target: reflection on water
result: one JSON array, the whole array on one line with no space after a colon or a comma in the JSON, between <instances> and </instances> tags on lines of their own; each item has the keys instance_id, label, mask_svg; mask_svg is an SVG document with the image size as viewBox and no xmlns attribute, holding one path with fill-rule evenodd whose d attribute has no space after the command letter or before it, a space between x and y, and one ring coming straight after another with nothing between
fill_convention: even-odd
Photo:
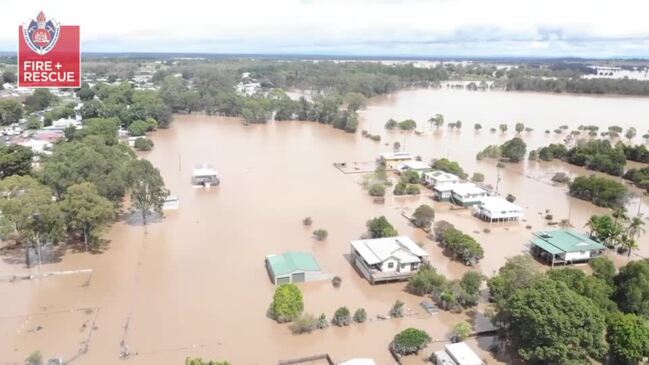
<instances>
[{"instance_id":1,"label":"reflection on water","mask_svg":"<svg viewBox=\"0 0 649 365\"><path fill-rule=\"evenodd\" d=\"M558 163L527 162L508 166L501 171L500 193L516 195L518 204L526 208L526 221L519 224L487 224L473 218L467 210L452 209L448 204L433 202L427 189L418 197L394 197L390 193L383 204L376 204L361 187L362 175L341 173L332 162L370 161L397 141L426 160L446 156L459 161L469 173L482 172L494 187L498 172L493 161L475 162L475 154L488 144L500 143L514 135L489 134L488 128L502 122L524 122L536 130L523 136L534 148L562 138L541 132L564 123L573 126L593 123L635 125L649 112L649 104L640 99L571 97L535 94L474 93L450 90L406 91L373 100L362 116L361 128L384 135L381 143L315 123L287 122L243 127L236 119L200 116L177 116L172 128L154 133L155 150L142 155L159 167L168 187L180 200L180 210L166 212L166 218L145 228L124 221L115 224L107 235L111 242L103 254L68 253L61 262L45 265L43 271L93 269L92 274L72 275L12 283L0 282L0 306L0 359L11 362L21 362L31 351L40 350L47 356L73 358L88 340L88 352L75 361L80 364L112 364L117 361L122 341L132 354L129 364L182 363L187 355L228 360L236 364L269 364L278 360L326 352L338 361L354 357L372 357L380 364L393 363L386 347L396 332L409 326L427 330L435 340L444 340L456 322L467 319L483 326L484 315L441 313L429 317L419 305L421 298L404 293L404 283L370 286L348 263L349 241L363 235L366 220L383 214L402 233L422 243L435 267L450 278L459 278L468 268L445 257L440 248L401 216L424 203L434 206L437 220L448 220L481 242L487 253L477 268L487 275L495 273L507 257L526 252L530 230L546 229L545 211L553 212L556 221L566 217L580 229L591 214L606 211L567 197L565 187L552 185L550 178L557 170L579 175L584 170ZM342 277L342 286L336 289L328 282L301 283L307 312L331 316L338 307L365 308L371 320L364 324L293 336L285 325L279 325L264 317L274 291L264 267L264 256L289 250L312 250L323 270ZM447 121L463 120L463 131L442 130L431 135L417 136L382 130L387 118L426 120L437 111L445 114ZM209 189L195 188L188 183L192 165L211 163L221 172L221 185ZM380 320L375 316L386 314L396 299L404 301L411 314L404 319ZM417 357L406 359L407 363L419 363L444 343L437 341ZM486 357L489 345L482 340L470 340L470 345ZM322 243L311 238L313 229L328 229L329 237ZM17 265L1 262L0 272L19 272ZM649 256L646 236L641 239L640 254ZM301 222L305 216L313 217L314 224L307 229ZM473 122L480 121L486 129L475 134ZM646 203L640 209L649 213Z\"/></svg>"}]
</instances>

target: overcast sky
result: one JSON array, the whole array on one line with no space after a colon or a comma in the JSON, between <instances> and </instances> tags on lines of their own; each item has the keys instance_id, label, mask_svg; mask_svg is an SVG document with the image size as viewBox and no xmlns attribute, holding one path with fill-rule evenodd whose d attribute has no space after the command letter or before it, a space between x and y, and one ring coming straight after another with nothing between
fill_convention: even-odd
<instances>
[{"instance_id":1,"label":"overcast sky","mask_svg":"<svg viewBox=\"0 0 649 365\"><path fill-rule=\"evenodd\" d=\"M174 52L365 55L410 56L440 56L649 57L649 0L211 0L183 0L179 1L121 0L86 1L58 0L1 0L0 5L0 51L15 51L17 43L17 26L36 16L39 10L63 24L81 25L82 52Z\"/></svg>"}]
</instances>

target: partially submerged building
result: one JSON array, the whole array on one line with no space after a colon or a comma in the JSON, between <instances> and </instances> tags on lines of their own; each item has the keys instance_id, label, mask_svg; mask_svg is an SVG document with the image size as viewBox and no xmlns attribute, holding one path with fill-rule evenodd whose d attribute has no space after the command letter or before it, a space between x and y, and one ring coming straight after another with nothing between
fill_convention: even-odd
<instances>
[{"instance_id":1,"label":"partially submerged building","mask_svg":"<svg viewBox=\"0 0 649 365\"><path fill-rule=\"evenodd\" d=\"M394 170L398 168L398 166L408 161L413 161L415 160L412 154L405 152L388 152L379 154L378 159L379 163L383 164L387 170Z\"/></svg>"},{"instance_id":2,"label":"partially submerged building","mask_svg":"<svg viewBox=\"0 0 649 365\"><path fill-rule=\"evenodd\" d=\"M367 280L373 284L379 282L405 280L414 275L418 270L422 263L427 262L428 254L418 245L408 237L404 236L373 239L355 240L350 242L351 246L351 257L354 264Z\"/></svg>"},{"instance_id":3,"label":"partially submerged building","mask_svg":"<svg viewBox=\"0 0 649 365\"><path fill-rule=\"evenodd\" d=\"M447 344L443 351L438 351L433 354L433 360L436 365L483 365L486 363L464 342L457 342L459 343Z\"/></svg>"},{"instance_id":4,"label":"partially submerged building","mask_svg":"<svg viewBox=\"0 0 649 365\"><path fill-rule=\"evenodd\" d=\"M305 252L287 252L282 254L274 254L266 256L265 262L271 281L276 285L322 280L328 279L332 276L323 273L316 259L311 253Z\"/></svg>"},{"instance_id":5,"label":"partially submerged building","mask_svg":"<svg viewBox=\"0 0 649 365\"><path fill-rule=\"evenodd\" d=\"M559 264L565 265L570 264L587 262L603 254L607 250L605 246L583 234L573 230L567 229L559 229L559 230L535 232L531 241L531 253L543 261L553 266Z\"/></svg>"},{"instance_id":6,"label":"partially submerged building","mask_svg":"<svg viewBox=\"0 0 649 365\"><path fill-rule=\"evenodd\" d=\"M426 184L432 187L439 185L447 184L452 185L450 184L460 183L461 181L460 177L456 176L456 175L439 170L427 172L424 175L424 180Z\"/></svg>"},{"instance_id":7,"label":"partially submerged building","mask_svg":"<svg viewBox=\"0 0 649 365\"><path fill-rule=\"evenodd\" d=\"M431 167L427 164L421 161L411 160L412 161L407 161L399 165L397 169L399 173L403 173L407 171L414 171L418 173L420 177L425 173L431 170Z\"/></svg>"},{"instance_id":8,"label":"partially submerged building","mask_svg":"<svg viewBox=\"0 0 649 365\"><path fill-rule=\"evenodd\" d=\"M487 197L490 193L484 189L479 187L472 183L461 183L459 184L454 184L451 194L450 201L456 204L464 207L473 206L479 204L482 198Z\"/></svg>"},{"instance_id":9,"label":"partially submerged building","mask_svg":"<svg viewBox=\"0 0 649 365\"><path fill-rule=\"evenodd\" d=\"M201 164L196 166L192 171L191 181L193 185L218 185L220 182L218 172L212 165L206 164Z\"/></svg>"},{"instance_id":10,"label":"partially submerged building","mask_svg":"<svg viewBox=\"0 0 649 365\"><path fill-rule=\"evenodd\" d=\"M523 216L524 212L523 208L500 197L492 196L486 196L488 197L481 198L479 203L474 206L474 214L479 218L490 223L495 222L511 222L520 220Z\"/></svg>"}]
</instances>

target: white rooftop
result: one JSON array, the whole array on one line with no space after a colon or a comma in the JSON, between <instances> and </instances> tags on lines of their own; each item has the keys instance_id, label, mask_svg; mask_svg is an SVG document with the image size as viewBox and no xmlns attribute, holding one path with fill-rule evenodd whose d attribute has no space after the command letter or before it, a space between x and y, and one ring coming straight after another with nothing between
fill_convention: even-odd
<instances>
[{"instance_id":1,"label":"white rooftop","mask_svg":"<svg viewBox=\"0 0 649 365\"><path fill-rule=\"evenodd\" d=\"M445 172L440 170L439 170L428 172L424 175L434 178L435 180L442 181L460 181L461 179L457 176L453 174Z\"/></svg>"},{"instance_id":2,"label":"white rooftop","mask_svg":"<svg viewBox=\"0 0 649 365\"><path fill-rule=\"evenodd\" d=\"M492 212L510 212L514 211L521 212L525 209L500 197L484 197L480 199L480 208Z\"/></svg>"},{"instance_id":3,"label":"white rooftop","mask_svg":"<svg viewBox=\"0 0 649 365\"><path fill-rule=\"evenodd\" d=\"M192 176L214 176L218 175L218 171L211 165L205 164L201 164L196 166L195 167L192 171Z\"/></svg>"},{"instance_id":4,"label":"white rooftop","mask_svg":"<svg viewBox=\"0 0 649 365\"><path fill-rule=\"evenodd\" d=\"M386 160L403 160L414 159L414 158L411 153L403 152L385 152L385 153L378 154L380 158Z\"/></svg>"},{"instance_id":5,"label":"white rooftop","mask_svg":"<svg viewBox=\"0 0 649 365\"><path fill-rule=\"evenodd\" d=\"M405 169L420 170L427 170L432 168L427 164L421 161L413 160L411 161L406 161L400 165L399 165L398 169L401 170Z\"/></svg>"},{"instance_id":6,"label":"white rooftop","mask_svg":"<svg viewBox=\"0 0 649 365\"><path fill-rule=\"evenodd\" d=\"M351 241L351 244L354 248L364 259L369 265L377 264L383 262L390 257L397 257L402 263L413 262L419 262L421 257L429 256L426 252L407 236L400 236L398 237L391 237L374 239L358 240Z\"/></svg>"},{"instance_id":7,"label":"white rooftop","mask_svg":"<svg viewBox=\"0 0 649 365\"><path fill-rule=\"evenodd\" d=\"M454 193L461 196L474 195L485 194L488 192L472 183L462 183L460 184L455 184L453 188L453 193Z\"/></svg>"},{"instance_id":8,"label":"white rooftop","mask_svg":"<svg viewBox=\"0 0 649 365\"><path fill-rule=\"evenodd\" d=\"M484 363L472 349L464 342L458 342L460 343L449 344L445 345L446 352L449 354L458 365L483 365Z\"/></svg>"},{"instance_id":9,"label":"white rooftop","mask_svg":"<svg viewBox=\"0 0 649 365\"><path fill-rule=\"evenodd\" d=\"M451 191L459 184L451 183L442 183L434 186L433 188L435 191L444 192Z\"/></svg>"}]
</instances>

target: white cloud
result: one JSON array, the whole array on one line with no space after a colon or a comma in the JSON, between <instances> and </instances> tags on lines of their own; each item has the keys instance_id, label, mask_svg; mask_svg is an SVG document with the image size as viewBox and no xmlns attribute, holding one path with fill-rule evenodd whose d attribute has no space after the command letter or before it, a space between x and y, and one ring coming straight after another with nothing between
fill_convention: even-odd
<instances>
[{"instance_id":1,"label":"white cloud","mask_svg":"<svg viewBox=\"0 0 649 365\"><path fill-rule=\"evenodd\" d=\"M0 50L14 50L17 40L16 25L34 16L40 9L64 24L79 24L82 28L82 46L84 51L199 52L234 53L311 53L408 55L431 56L447 55L626 56L649 56L649 23L646 19L649 3L644 0L363 0L257 0L221 1L186 0L165 4L160 1L116 0L98 2L63 0L5 0L0 5Z\"/></svg>"}]
</instances>

